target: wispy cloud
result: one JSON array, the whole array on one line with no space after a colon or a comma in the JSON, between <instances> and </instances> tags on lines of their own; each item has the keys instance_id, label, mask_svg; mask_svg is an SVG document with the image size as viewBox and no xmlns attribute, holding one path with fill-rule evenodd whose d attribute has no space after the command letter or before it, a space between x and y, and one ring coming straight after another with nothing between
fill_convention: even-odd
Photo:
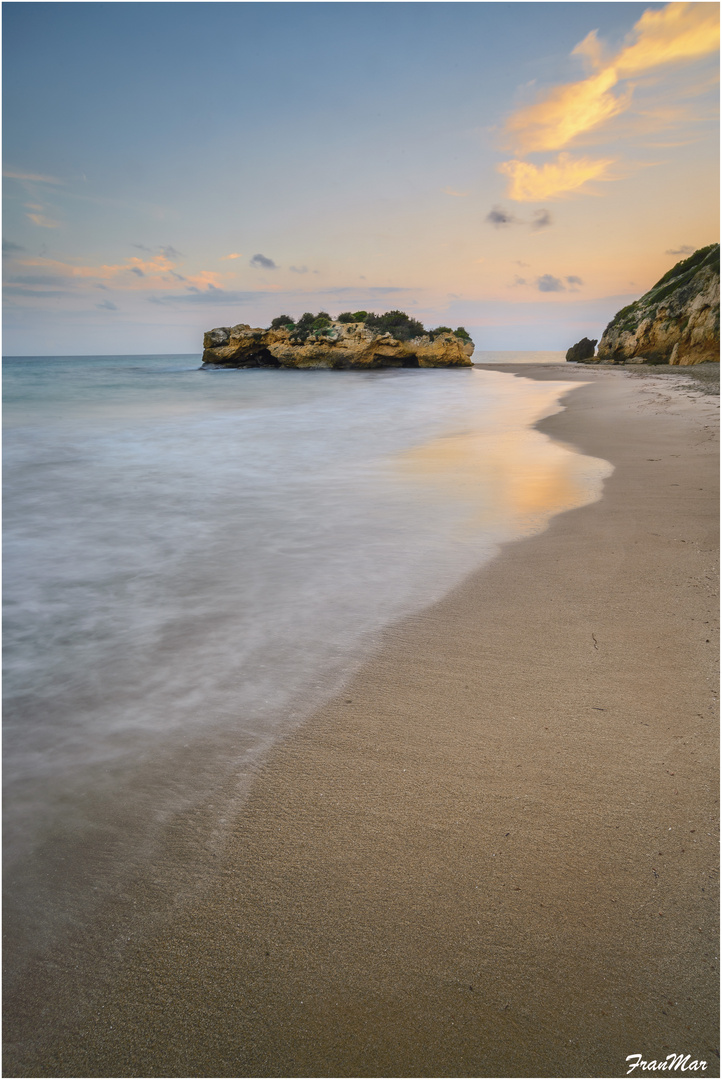
<instances>
[{"instance_id":1,"label":"wispy cloud","mask_svg":"<svg viewBox=\"0 0 722 1080\"><path fill-rule=\"evenodd\" d=\"M59 274L47 273L26 274L22 273L14 273L7 276L5 282L6 285L19 284L29 286L68 286L68 279L64 276Z\"/></svg>"},{"instance_id":2,"label":"wispy cloud","mask_svg":"<svg viewBox=\"0 0 722 1080\"><path fill-rule=\"evenodd\" d=\"M99 309L107 310L112 311L117 311L118 309L117 305L110 300L106 300L101 303L94 305Z\"/></svg>"},{"instance_id":3,"label":"wispy cloud","mask_svg":"<svg viewBox=\"0 0 722 1080\"><path fill-rule=\"evenodd\" d=\"M40 183L57 186L62 186L64 182L59 179L54 177L41 174L23 172L7 168L3 170L3 177L27 182Z\"/></svg>"},{"instance_id":4,"label":"wispy cloud","mask_svg":"<svg viewBox=\"0 0 722 1080\"><path fill-rule=\"evenodd\" d=\"M559 152L583 137L587 143L603 137L611 122L631 109L636 86L640 78L650 73L688 66L719 49L719 10L717 4L673 2L658 10L648 8L637 22L624 45L615 52L608 53L594 30L573 50L593 71L586 79L548 89L531 105L523 107L510 116L505 127L506 142L515 152L515 158L501 164L498 169L510 179L509 197L518 201L556 198L583 189L590 180L611 179L612 159L574 158L561 152L555 160L537 166L524 160L529 154ZM686 112L677 107L665 122L678 124ZM660 125L660 117L653 120L639 116L640 124L650 123L656 130ZM707 88L703 78L696 92Z\"/></svg>"},{"instance_id":5,"label":"wispy cloud","mask_svg":"<svg viewBox=\"0 0 722 1080\"><path fill-rule=\"evenodd\" d=\"M41 298L65 298L75 295L64 289L39 289L12 283L8 283L3 286L8 300L10 300L15 297L27 297L36 299Z\"/></svg>"},{"instance_id":6,"label":"wispy cloud","mask_svg":"<svg viewBox=\"0 0 722 1080\"><path fill-rule=\"evenodd\" d=\"M621 50L612 63L624 79L634 76L664 64L688 62L719 50L720 34L719 10L715 4L683 2L668 3L662 10L647 9L634 27L633 35L637 39Z\"/></svg>"},{"instance_id":7,"label":"wispy cloud","mask_svg":"<svg viewBox=\"0 0 722 1080\"><path fill-rule=\"evenodd\" d=\"M22 246L3 238L2 245L2 251L4 255L10 256L17 252L21 252L25 250Z\"/></svg>"},{"instance_id":8,"label":"wispy cloud","mask_svg":"<svg viewBox=\"0 0 722 1080\"><path fill-rule=\"evenodd\" d=\"M612 178L610 171L614 163L614 159L605 159L573 158L570 154L563 153L558 156L557 160L538 166L530 162L515 159L499 164L499 170L510 179L508 194L512 200L530 202L550 199L582 188L593 180L603 180Z\"/></svg>"},{"instance_id":9,"label":"wispy cloud","mask_svg":"<svg viewBox=\"0 0 722 1080\"><path fill-rule=\"evenodd\" d=\"M182 257L182 253L180 252L171 245L162 245L154 247L150 247L144 244L134 242L131 246L138 250L144 251L151 254L160 254L170 261L174 261Z\"/></svg>"},{"instance_id":10,"label":"wispy cloud","mask_svg":"<svg viewBox=\"0 0 722 1080\"><path fill-rule=\"evenodd\" d=\"M318 291L320 295L339 296L351 294L361 299L372 296L376 298L380 296L410 291L408 287L393 287L389 286L375 287L361 286L363 287L347 287L336 287L320 290Z\"/></svg>"},{"instance_id":11,"label":"wispy cloud","mask_svg":"<svg viewBox=\"0 0 722 1080\"><path fill-rule=\"evenodd\" d=\"M26 215L29 220L39 227L48 228L60 228L60 223L48 217L42 212L44 207L33 204L26 204L26 209L30 210Z\"/></svg>"},{"instance_id":12,"label":"wispy cloud","mask_svg":"<svg viewBox=\"0 0 722 1080\"><path fill-rule=\"evenodd\" d=\"M165 305L178 305L189 304L198 305L213 305L246 304L275 293L262 290L245 292L235 291L227 291L220 288L210 288L205 291L194 290L181 294L154 295L147 297L150 303Z\"/></svg>"},{"instance_id":13,"label":"wispy cloud","mask_svg":"<svg viewBox=\"0 0 722 1080\"><path fill-rule=\"evenodd\" d=\"M326 307L335 300L354 310L358 307L382 303L385 297L395 297L399 294L411 291L408 287L394 286L351 287L347 286L314 290L280 290L273 288L243 291L229 290L210 286L202 290L194 287L183 293L161 293L149 295L146 299L155 305L178 307L186 306L215 307L252 304L264 298L274 297L280 311L285 306L296 305L301 310L316 309L320 306ZM407 306L414 302L406 300ZM389 300L391 304L399 300Z\"/></svg>"},{"instance_id":14,"label":"wispy cloud","mask_svg":"<svg viewBox=\"0 0 722 1080\"><path fill-rule=\"evenodd\" d=\"M443 193L450 196L462 198L468 196L470 192L460 192L450 187L443 188Z\"/></svg>"},{"instance_id":15,"label":"wispy cloud","mask_svg":"<svg viewBox=\"0 0 722 1080\"><path fill-rule=\"evenodd\" d=\"M574 138L625 110L631 99L631 90L627 90L624 97L615 97L609 92L618 82L616 71L611 68L585 81L555 88L536 104L519 111L508 120L506 127L508 140L518 154L561 149L568 145Z\"/></svg>"},{"instance_id":16,"label":"wispy cloud","mask_svg":"<svg viewBox=\"0 0 722 1080\"><path fill-rule=\"evenodd\" d=\"M238 258L242 257L242 253L238 253L234 252L222 257L223 259L228 260L234 260Z\"/></svg>"},{"instance_id":17,"label":"wispy cloud","mask_svg":"<svg viewBox=\"0 0 722 1080\"><path fill-rule=\"evenodd\" d=\"M289 266L289 270L294 273L299 274L306 274L309 272L308 267L304 265L300 267L298 267L291 265L293 266Z\"/></svg>"},{"instance_id":18,"label":"wispy cloud","mask_svg":"<svg viewBox=\"0 0 722 1080\"><path fill-rule=\"evenodd\" d=\"M664 254L673 255L688 255L692 254L695 250L694 246L687 245L683 245L676 249L667 249Z\"/></svg>"},{"instance_id":19,"label":"wispy cloud","mask_svg":"<svg viewBox=\"0 0 722 1080\"><path fill-rule=\"evenodd\" d=\"M165 291L176 287L179 279L200 290L221 287L221 275L214 271L202 271L198 274L180 275L175 270L175 264L164 254L155 254L146 259L134 255L120 264L104 264L97 266L77 265L42 257L16 259L16 265L20 268L26 268L33 274L51 274L69 285L80 281L97 288L106 283L119 290Z\"/></svg>"}]
</instances>

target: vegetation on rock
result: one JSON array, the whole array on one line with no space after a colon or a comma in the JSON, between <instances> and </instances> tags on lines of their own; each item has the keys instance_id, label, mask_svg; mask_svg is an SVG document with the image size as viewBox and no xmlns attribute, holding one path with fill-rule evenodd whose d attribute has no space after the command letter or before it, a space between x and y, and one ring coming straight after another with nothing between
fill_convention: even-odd
<instances>
[{"instance_id":1,"label":"vegetation on rock","mask_svg":"<svg viewBox=\"0 0 722 1080\"><path fill-rule=\"evenodd\" d=\"M433 340L438 336L445 334L453 335L465 342L472 340L465 328L460 326L455 330L447 326L440 326L428 331L424 329L422 323L399 309L380 314L360 310L355 312L341 312L335 321L340 324L363 323L366 328L379 334L389 334L398 341L407 341L427 334ZM297 321L287 315L281 315L274 318L269 327L273 330L289 330L293 342L304 343L311 334L319 334L330 329L334 321L328 312L321 311L316 315L306 311Z\"/></svg>"},{"instance_id":2,"label":"vegetation on rock","mask_svg":"<svg viewBox=\"0 0 722 1080\"><path fill-rule=\"evenodd\" d=\"M618 311L605 330L598 347L598 358L603 362L636 360L640 362L690 365L719 358L719 299L720 259L719 244L712 244L698 250L671 268L642 297Z\"/></svg>"},{"instance_id":3,"label":"vegetation on rock","mask_svg":"<svg viewBox=\"0 0 722 1080\"><path fill-rule=\"evenodd\" d=\"M705 266L711 266L719 275L720 271L720 244L712 244L698 250L688 258L679 262L666 273L656 284L647 295L651 295L667 282L673 279L681 279L690 280L694 272L701 269Z\"/></svg>"},{"instance_id":4,"label":"vegetation on rock","mask_svg":"<svg viewBox=\"0 0 722 1080\"><path fill-rule=\"evenodd\" d=\"M395 310L379 315L368 313L365 320L365 327L379 334L389 334L397 340L404 341L424 335L424 329L421 323L399 310Z\"/></svg>"}]
</instances>

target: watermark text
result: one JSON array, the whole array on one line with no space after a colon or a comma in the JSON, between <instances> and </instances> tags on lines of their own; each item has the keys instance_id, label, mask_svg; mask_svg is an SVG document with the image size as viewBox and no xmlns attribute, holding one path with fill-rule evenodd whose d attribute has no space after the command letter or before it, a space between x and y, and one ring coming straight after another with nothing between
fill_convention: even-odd
<instances>
[{"instance_id":1,"label":"watermark text","mask_svg":"<svg viewBox=\"0 0 722 1080\"><path fill-rule=\"evenodd\" d=\"M631 1054L626 1057L626 1061L629 1065L627 1076L638 1068L642 1071L663 1071L692 1072L703 1071L707 1069L707 1061L692 1059L690 1054L680 1054L670 1053L665 1059L645 1061L640 1054Z\"/></svg>"}]
</instances>

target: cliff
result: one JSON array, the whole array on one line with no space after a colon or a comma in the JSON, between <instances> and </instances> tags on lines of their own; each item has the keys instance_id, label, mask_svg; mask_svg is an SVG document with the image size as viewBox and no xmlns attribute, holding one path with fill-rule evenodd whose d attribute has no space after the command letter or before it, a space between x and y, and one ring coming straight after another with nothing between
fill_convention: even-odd
<instances>
[{"instance_id":1,"label":"cliff","mask_svg":"<svg viewBox=\"0 0 722 1080\"><path fill-rule=\"evenodd\" d=\"M203 365L242 368L254 367L320 369L369 369L389 367L470 367L475 344L469 339L450 331L424 333L406 340L400 340L388 332L380 333L361 322L343 323L331 321L329 325L303 336L286 327L266 329L252 328L246 324L213 329L204 335Z\"/></svg>"},{"instance_id":2,"label":"cliff","mask_svg":"<svg viewBox=\"0 0 722 1080\"><path fill-rule=\"evenodd\" d=\"M623 362L628 361L692 365L708 361L719 361L720 337L720 247L716 244L701 249L672 268L641 298L618 312L606 328L599 343L596 362Z\"/></svg>"}]
</instances>

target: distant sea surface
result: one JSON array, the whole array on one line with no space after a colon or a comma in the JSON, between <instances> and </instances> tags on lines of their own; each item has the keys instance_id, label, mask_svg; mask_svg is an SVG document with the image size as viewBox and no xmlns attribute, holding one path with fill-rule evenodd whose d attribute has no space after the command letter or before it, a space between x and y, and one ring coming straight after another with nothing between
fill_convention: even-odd
<instances>
[{"instance_id":1,"label":"distant sea surface","mask_svg":"<svg viewBox=\"0 0 722 1080\"><path fill-rule=\"evenodd\" d=\"M566 352L557 350L520 351L506 350L494 350L483 351L476 349L473 355L473 363L478 364L528 364L561 363L566 361Z\"/></svg>"},{"instance_id":2,"label":"distant sea surface","mask_svg":"<svg viewBox=\"0 0 722 1080\"><path fill-rule=\"evenodd\" d=\"M211 795L215 785L232 778L239 799L267 747L336 691L378 645L385 627L437 600L508 541L543 529L553 514L598 499L609 464L566 450L532 427L537 420L558 410L568 382L535 382L500 372L474 370L392 370L369 372L199 370L200 356L88 356L5 358L5 711L6 873L11 931L18 949L42 949L67 927L81 928L96 899L153 860L156 840L169 821ZM562 354L480 353L478 362L540 362ZM234 812L229 803L219 808L219 824Z\"/></svg>"}]
</instances>

